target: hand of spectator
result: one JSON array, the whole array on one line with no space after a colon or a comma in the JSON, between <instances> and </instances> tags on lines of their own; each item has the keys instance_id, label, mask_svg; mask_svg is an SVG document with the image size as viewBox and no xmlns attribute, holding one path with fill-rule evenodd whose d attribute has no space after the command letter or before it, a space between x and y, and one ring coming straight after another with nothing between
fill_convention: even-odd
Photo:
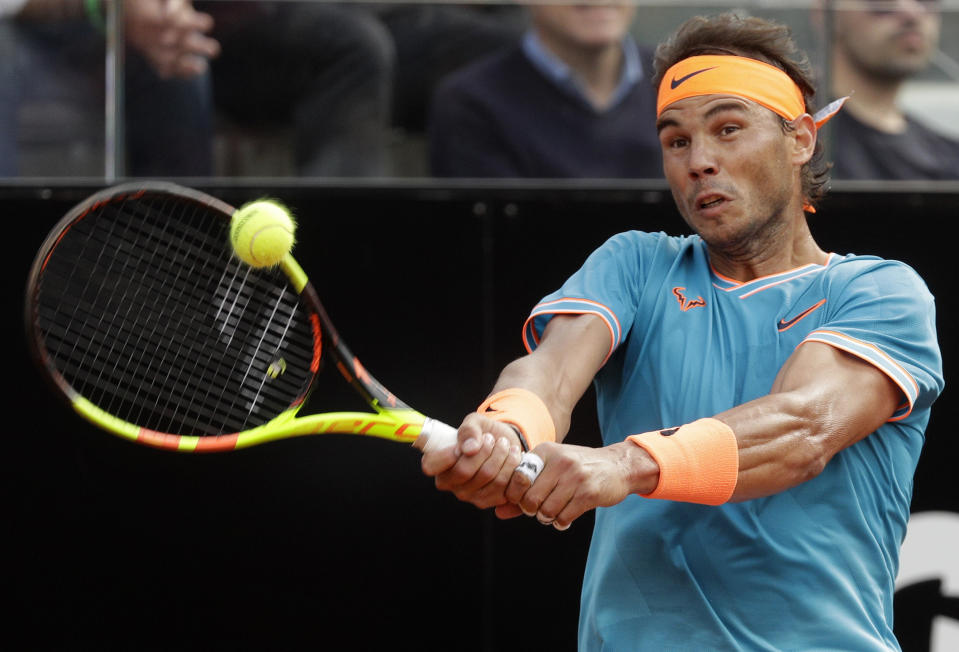
<instances>
[{"instance_id":1,"label":"hand of spectator","mask_svg":"<svg viewBox=\"0 0 959 652\"><path fill-rule=\"evenodd\" d=\"M125 4L124 22L125 36L128 43L143 55L161 78L190 78L207 72L209 60L219 55L220 43L208 35L213 27L213 19L209 14L195 11L190 0L135 0Z\"/></svg>"}]
</instances>

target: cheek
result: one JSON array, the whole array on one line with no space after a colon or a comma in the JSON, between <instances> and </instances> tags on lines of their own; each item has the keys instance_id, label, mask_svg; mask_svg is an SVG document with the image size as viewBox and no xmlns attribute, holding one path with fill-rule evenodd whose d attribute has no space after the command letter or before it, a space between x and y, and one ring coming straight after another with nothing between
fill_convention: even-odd
<instances>
[{"instance_id":1,"label":"cheek","mask_svg":"<svg viewBox=\"0 0 959 652\"><path fill-rule=\"evenodd\" d=\"M786 178L788 169L792 169L790 138L783 134L782 127L778 123L766 131L762 140L758 142L752 152L746 153L739 157L753 172L755 176L768 180Z\"/></svg>"},{"instance_id":2,"label":"cheek","mask_svg":"<svg viewBox=\"0 0 959 652\"><path fill-rule=\"evenodd\" d=\"M793 169L786 156L781 152L777 152L773 155L764 157L757 156L749 160L749 170L744 170L744 177L749 179L752 186L751 193L756 199L763 203L773 202L778 204L787 199L793 190L793 184L792 175L788 172Z\"/></svg>"},{"instance_id":3,"label":"cheek","mask_svg":"<svg viewBox=\"0 0 959 652\"><path fill-rule=\"evenodd\" d=\"M674 196L676 191L681 189L688 180L688 174L687 176L688 166L677 156L670 156L668 151L664 150L663 155L663 168L664 176L667 182L674 191Z\"/></svg>"}]
</instances>

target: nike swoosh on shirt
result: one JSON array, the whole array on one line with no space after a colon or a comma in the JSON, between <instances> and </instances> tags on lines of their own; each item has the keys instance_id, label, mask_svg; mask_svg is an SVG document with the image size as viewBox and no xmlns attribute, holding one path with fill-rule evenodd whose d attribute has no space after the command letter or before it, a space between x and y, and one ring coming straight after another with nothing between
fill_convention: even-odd
<instances>
[{"instance_id":1,"label":"nike swoosh on shirt","mask_svg":"<svg viewBox=\"0 0 959 652\"><path fill-rule=\"evenodd\" d=\"M780 332L787 330L820 307L826 302L825 298L806 309L794 317L788 320L781 319L776 326Z\"/></svg>"},{"instance_id":2,"label":"nike swoosh on shirt","mask_svg":"<svg viewBox=\"0 0 959 652\"><path fill-rule=\"evenodd\" d=\"M694 76L712 69L716 68L716 66L698 70L690 73L678 79L674 78L670 81L670 85L671 89L675 89L683 83L689 79Z\"/></svg>"}]
</instances>

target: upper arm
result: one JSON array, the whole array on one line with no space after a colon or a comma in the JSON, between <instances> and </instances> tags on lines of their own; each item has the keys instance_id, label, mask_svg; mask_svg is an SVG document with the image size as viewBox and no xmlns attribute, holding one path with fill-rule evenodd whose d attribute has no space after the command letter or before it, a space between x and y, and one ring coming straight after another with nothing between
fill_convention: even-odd
<instances>
[{"instance_id":1,"label":"upper arm","mask_svg":"<svg viewBox=\"0 0 959 652\"><path fill-rule=\"evenodd\" d=\"M557 314L548 323L536 349L528 355L513 362L505 368L496 385L495 390L519 386L533 391L546 403L555 424L558 440L562 440L568 430L571 413L601 367L609 352L609 331L604 321L592 314L571 315Z\"/></svg>"},{"instance_id":2,"label":"upper arm","mask_svg":"<svg viewBox=\"0 0 959 652\"><path fill-rule=\"evenodd\" d=\"M874 365L830 345L818 342L806 342L797 348L783 366L775 379L771 393L788 393L797 399L800 407L799 415L815 426L816 434L821 437L827 459L877 429L892 417L903 400L903 394L891 378Z\"/></svg>"},{"instance_id":3,"label":"upper arm","mask_svg":"<svg viewBox=\"0 0 959 652\"><path fill-rule=\"evenodd\" d=\"M873 365L830 345L818 342L806 342L796 349L780 370L769 394L715 415L735 432L739 450L739 472L733 501L747 500L784 491L817 476L836 453L864 438L892 417L902 399L902 392L889 377Z\"/></svg>"},{"instance_id":4,"label":"upper arm","mask_svg":"<svg viewBox=\"0 0 959 652\"><path fill-rule=\"evenodd\" d=\"M885 422L906 419L914 409L926 410L941 390L941 359L936 337L934 299L919 276L909 267L897 262L863 258L844 261L832 268L828 287L827 320L808 334L777 373L771 392L798 398L805 419L816 429L812 434L821 438L827 458L882 426Z\"/></svg>"}]
</instances>

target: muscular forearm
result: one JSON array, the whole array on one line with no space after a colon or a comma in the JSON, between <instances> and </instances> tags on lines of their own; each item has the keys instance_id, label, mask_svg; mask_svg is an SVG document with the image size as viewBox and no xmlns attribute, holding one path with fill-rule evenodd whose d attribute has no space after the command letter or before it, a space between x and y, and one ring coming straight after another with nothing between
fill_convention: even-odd
<instances>
[{"instance_id":1,"label":"muscular forearm","mask_svg":"<svg viewBox=\"0 0 959 652\"><path fill-rule=\"evenodd\" d=\"M739 446L740 473L733 500L745 500L782 491L817 476L835 454L877 430L893 413L904 398L894 383L875 367L826 344L808 343L800 347L781 370L770 394L717 415L718 419L728 424L736 434Z\"/></svg>"},{"instance_id":2,"label":"muscular forearm","mask_svg":"<svg viewBox=\"0 0 959 652\"><path fill-rule=\"evenodd\" d=\"M730 426L736 435L739 449L739 470L736 487L731 500L735 502L775 494L800 484L818 475L835 453L869 433L863 432L853 439L841 424L831 422L828 404L817 410L814 403L793 393L777 393L760 398L715 416Z\"/></svg>"},{"instance_id":3,"label":"muscular forearm","mask_svg":"<svg viewBox=\"0 0 959 652\"><path fill-rule=\"evenodd\" d=\"M589 315L573 316L557 315L548 323L539 347L531 354L512 362L503 369L494 387L493 392L513 387L521 387L537 394L547 406L555 427L557 441L563 441L569 429L572 411L587 389L608 351L609 336L601 321Z\"/></svg>"},{"instance_id":4,"label":"muscular forearm","mask_svg":"<svg viewBox=\"0 0 959 652\"><path fill-rule=\"evenodd\" d=\"M836 453L862 439L880 427L893 414L903 397L888 377L871 365L824 344L810 343L800 348L782 369L769 394L704 419L701 427L682 428L668 439L647 435L631 438L644 455L667 460L671 468L662 470L666 487L686 484L685 477L700 484L705 495L710 494L710 487L726 487L722 500L743 501L784 491L817 476ZM715 484L708 478L716 469L724 469ZM650 468L640 459L636 468ZM637 476L646 484L649 478Z\"/></svg>"},{"instance_id":5,"label":"muscular forearm","mask_svg":"<svg viewBox=\"0 0 959 652\"><path fill-rule=\"evenodd\" d=\"M555 430L557 441L562 441L568 432L572 409L578 397L574 398L575 392L563 383L557 383L557 377L548 367L536 363L528 356L514 361L503 369L493 389L493 393L512 388L522 388L531 391L541 399L549 411Z\"/></svg>"}]
</instances>

